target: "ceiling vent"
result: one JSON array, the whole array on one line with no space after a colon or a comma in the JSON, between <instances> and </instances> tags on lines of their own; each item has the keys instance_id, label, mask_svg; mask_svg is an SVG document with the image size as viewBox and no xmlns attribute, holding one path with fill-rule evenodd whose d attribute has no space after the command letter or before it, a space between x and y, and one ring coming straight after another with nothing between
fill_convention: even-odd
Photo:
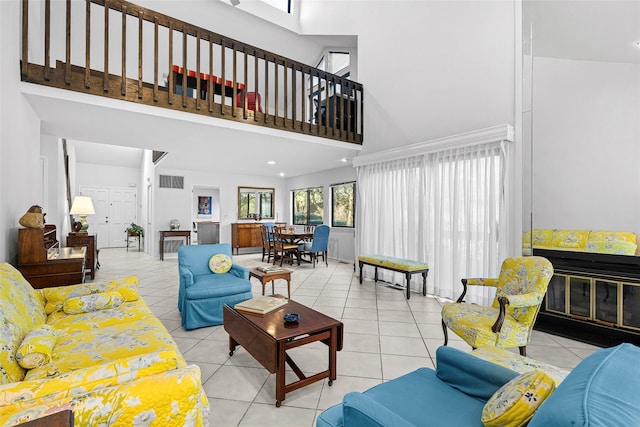
<instances>
[{"instance_id":1,"label":"ceiling vent","mask_svg":"<svg viewBox=\"0 0 640 427\"><path fill-rule=\"evenodd\" d=\"M152 153L152 160L154 164L157 164L160 160L166 156L167 152L162 151L158 151L154 150Z\"/></svg>"},{"instance_id":2,"label":"ceiling vent","mask_svg":"<svg viewBox=\"0 0 640 427\"><path fill-rule=\"evenodd\" d=\"M159 188L165 188L184 189L184 176L179 176L159 175Z\"/></svg>"}]
</instances>

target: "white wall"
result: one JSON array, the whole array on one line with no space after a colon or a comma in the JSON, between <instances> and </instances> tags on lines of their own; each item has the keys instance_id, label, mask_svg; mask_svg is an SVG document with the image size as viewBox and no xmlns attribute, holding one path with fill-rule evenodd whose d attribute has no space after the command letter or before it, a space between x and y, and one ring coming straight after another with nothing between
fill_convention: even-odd
<instances>
[{"instance_id":1,"label":"white wall","mask_svg":"<svg viewBox=\"0 0 640 427\"><path fill-rule=\"evenodd\" d=\"M356 169L351 166L342 167L311 174L289 178L286 183L287 189L287 211L286 221L291 224L292 214L292 204L291 191L297 189L316 187L323 187L324 205L324 214L323 223L331 226L331 185L340 183L356 181ZM347 262L354 262L355 258L355 228L341 228L332 228L330 234L328 255L332 258Z\"/></svg>"},{"instance_id":2,"label":"white wall","mask_svg":"<svg viewBox=\"0 0 640 427\"><path fill-rule=\"evenodd\" d=\"M534 62L533 137L534 143L534 221L534 228L593 229L640 232L640 95L640 65L535 57Z\"/></svg>"},{"instance_id":3,"label":"white wall","mask_svg":"<svg viewBox=\"0 0 640 427\"><path fill-rule=\"evenodd\" d=\"M326 0L322 1L302 1L300 7L301 31L305 34L358 34L358 81L364 85L364 154L390 148L452 135L505 123L514 124L515 1L350 1Z\"/></svg>"},{"instance_id":4,"label":"white wall","mask_svg":"<svg viewBox=\"0 0 640 427\"><path fill-rule=\"evenodd\" d=\"M255 187L275 187L275 210L278 220L283 220L285 210L287 193L284 179L260 176L238 175L224 173L168 169L158 167L155 171L155 182L158 182L158 175L169 175L184 176L184 189L171 189L154 187L153 214L154 218L151 233L145 235L146 242L153 245L153 256L159 256L156 243L161 230L168 230L171 219L177 219L181 225L181 229L190 229L192 220L192 205L193 201L192 188L207 186L220 188L220 243L231 243L231 223L238 222L254 222L237 220L238 204L237 196L238 186Z\"/></svg>"},{"instance_id":5,"label":"white wall","mask_svg":"<svg viewBox=\"0 0 640 427\"><path fill-rule=\"evenodd\" d=\"M135 188L139 194L140 168L123 167L80 162L76 162L76 188L71 190L78 194L80 186L111 187L124 187Z\"/></svg>"},{"instance_id":6,"label":"white wall","mask_svg":"<svg viewBox=\"0 0 640 427\"><path fill-rule=\"evenodd\" d=\"M20 93L19 61L20 57L20 0L2 0L0 4L0 38L2 45L0 53L0 260L15 263L17 259L17 250L18 220L41 196L41 184L39 168L40 156L40 121Z\"/></svg>"}]
</instances>

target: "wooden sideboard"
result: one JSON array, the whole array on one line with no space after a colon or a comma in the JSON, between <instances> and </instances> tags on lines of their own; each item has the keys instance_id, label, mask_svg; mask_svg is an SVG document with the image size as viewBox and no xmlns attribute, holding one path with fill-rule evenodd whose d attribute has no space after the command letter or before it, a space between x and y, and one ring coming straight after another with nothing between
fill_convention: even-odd
<instances>
[{"instance_id":1,"label":"wooden sideboard","mask_svg":"<svg viewBox=\"0 0 640 427\"><path fill-rule=\"evenodd\" d=\"M91 279L95 279L97 252L96 242L97 240L97 236L79 232L71 232L67 237L66 246L71 247L87 247L87 257L85 267L86 274L90 274Z\"/></svg>"},{"instance_id":2,"label":"wooden sideboard","mask_svg":"<svg viewBox=\"0 0 640 427\"><path fill-rule=\"evenodd\" d=\"M86 247L74 248L60 248L56 235L56 228L52 225L46 225L44 229L26 228L19 229L18 238L18 269L35 289L55 286L84 283L86 251Z\"/></svg>"},{"instance_id":3,"label":"wooden sideboard","mask_svg":"<svg viewBox=\"0 0 640 427\"><path fill-rule=\"evenodd\" d=\"M262 247L261 227L264 223L256 222L251 223L232 223L232 251L234 250L237 255L240 248L255 248ZM287 223L276 223L276 225L284 227Z\"/></svg>"}]
</instances>

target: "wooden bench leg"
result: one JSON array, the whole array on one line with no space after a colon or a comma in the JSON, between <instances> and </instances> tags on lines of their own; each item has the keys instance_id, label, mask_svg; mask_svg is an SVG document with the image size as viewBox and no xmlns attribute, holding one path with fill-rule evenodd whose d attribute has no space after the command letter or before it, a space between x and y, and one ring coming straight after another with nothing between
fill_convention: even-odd
<instances>
[{"instance_id":1,"label":"wooden bench leg","mask_svg":"<svg viewBox=\"0 0 640 427\"><path fill-rule=\"evenodd\" d=\"M359 283L362 284L363 280L363 262L361 261L359 261Z\"/></svg>"},{"instance_id":2,"label":"wooden bench leg","mask_svg":"<svg viewBox=\"0 0 640 427\"><path fill-rule=\"evenodd\" d=\"M406 275L406 281L407 279L406 288L406 299L409 300L410 298L410 289L411 275L413 275L409 272L407 272Z\"/></svg>"},{"instance_id":3,"label":"wooden bench leg","mask_svg":"<svg viewBox=\"0 0 640 427\"><path fill-rule=\"evenodd\" d=\"M377 284L378 278L378 267L376 266L374 266L374 282L376 282Z\"/></svg>"}]
</instances>

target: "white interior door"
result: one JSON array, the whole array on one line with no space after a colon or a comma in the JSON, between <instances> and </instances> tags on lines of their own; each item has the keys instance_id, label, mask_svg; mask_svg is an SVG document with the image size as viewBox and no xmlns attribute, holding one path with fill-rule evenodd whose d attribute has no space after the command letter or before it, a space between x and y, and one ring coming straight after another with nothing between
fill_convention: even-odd
<instances>
[{"instance_id":1,"label":"white interior door","mask_svg":"<svg viewBox=\"0 0 640 427\"><path fill-rule=\"evenodd\" d=\"M112 188L110 191L110 242L109 247L121 247L126 246L125 238L126 240L125 229L133 222L137 222L136 195L136 189L124 188L120 189Z\"/></svg>"},{"instance_id":2,"label":"white interior door","mask_svg":"<svg viewBox=\"0 0 640 427\"><path fill-rule=\"evenodd\" d=\"M91 197L94 206L95 214L87 216L87 221L89 225L88 233L96 235L97 240L96 243L97 248L109 247L109 189L104 187L86 187L82 186L80 189L80 195Z\"/></svg>"},{"instance_id":3,"label":"white interior door","mask_svg":"<svg viewBox=\"0 0 640 427\"><path fill-rule=\"evenodd\" d=\"M91 197L93 202L96 214L87 216L87 220L89 224L89 233L97 235L97 248L112 247L122 247L126 246L126 236L124 230L133 222L137 222L136 198L137 193L135 188L99 187L80 186L80 194Z\"/></svg>"}]
</instances>

